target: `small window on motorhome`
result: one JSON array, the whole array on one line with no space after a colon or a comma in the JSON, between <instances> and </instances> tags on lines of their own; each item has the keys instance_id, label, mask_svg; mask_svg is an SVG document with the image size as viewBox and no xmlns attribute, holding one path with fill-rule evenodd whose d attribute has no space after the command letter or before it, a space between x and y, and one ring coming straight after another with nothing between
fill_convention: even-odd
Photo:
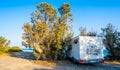
<instances>
[{"instance_id":1,"label":"small window on motorhome","mask_svg":"<svg viewBox=\"0 0 120 70\"><path fill-rule=\"evenodd\" d=\"M77 44L78 43L78 39L76 39L72 42L75 44Z\"/></svg>"}]
</instances>

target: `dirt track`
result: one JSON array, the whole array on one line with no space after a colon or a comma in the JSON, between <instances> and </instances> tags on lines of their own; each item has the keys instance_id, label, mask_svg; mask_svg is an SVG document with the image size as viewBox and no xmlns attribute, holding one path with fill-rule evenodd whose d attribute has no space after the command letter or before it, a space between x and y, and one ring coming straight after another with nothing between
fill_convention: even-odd
<instances>
[{"instance_id":1,"label":"dirt track","mask_svg":"<svg viewBox=\"0 0 120 70\"><path fill-rule=\"evenodd\" d=\"M32 57L30 52L22 52L18 53L15 53L11 56L3 55L5 56L0 56L0 70L120 70L120 65L115 65L101 64L92 64L94 65L89 64L85 65L77 64L73 64L72 62L68 61L64 61L64 63L60 61L57 66L53 67L47 67L33 63L31 60L32 59L34 59L34 57Z\"/></svg>"},{"instance_id":2,"label":"dirt track","mask_svg":"<svg viewBox=\"0 0 120 70\"><path fill-rule=\"evenodd\" d=\"M0 70L36 70L36 69L41 69L42 70L42 69L52 69L50 67L44 67L40 65L35 64L32 62L30 60L26 59L23 58L24 56L27 56L24 53L21 53L19 54L19 53L15 53L14 55L15 55L15 57L14 56L7 56L8 55L0 56ZM21 54L23 54L22 56ZM15 54L16 54L16 55ZM17 56L17 57L16 57Z\"/></svg>"}]
</instances>

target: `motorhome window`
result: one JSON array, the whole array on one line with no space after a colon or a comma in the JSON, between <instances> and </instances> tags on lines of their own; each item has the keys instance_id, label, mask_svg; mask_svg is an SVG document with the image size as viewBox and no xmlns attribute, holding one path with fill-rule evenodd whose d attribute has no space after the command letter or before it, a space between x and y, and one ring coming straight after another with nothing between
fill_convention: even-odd
<instances>
[{"instance_id":1,"label":"motorhome window","mask_svg":"<svg viewBox=\"0 0 120 70\"><path fill-rule=\"evenodd\" d=\"M78 39L76 39L72 42L75 44L77 44L78 43Z\"/></svg>"}]
</instances>

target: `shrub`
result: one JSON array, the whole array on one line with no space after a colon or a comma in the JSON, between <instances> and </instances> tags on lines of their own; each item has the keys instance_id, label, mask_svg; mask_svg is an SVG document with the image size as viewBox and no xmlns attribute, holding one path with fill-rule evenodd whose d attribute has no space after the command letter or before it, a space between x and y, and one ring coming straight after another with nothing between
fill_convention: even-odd
<instances>
[{"instance_id":1,"label":"shrub","mask_svg":"<svg viewBox=\"0 0 120 70\"><path fill-rule=\"evenodd\" d=\"M21 48L17 46L13 46L13 47L9 49L9 52L22 52L22 49Z\"/></svg>"},{"instance_id":2,"label":"shrub","mask_svg":"<svg viewBox=\"0 0 120 70\"><path fill-rule=\"evenodd\" d=\"M102 31L101 35L103 38L104 43L106 47L109 52L108 51L110 59L113 60L120 59L120 32L114 27L116 26L114 26L110 23L106 25L108 26L106 27L101 29Z\"/></svg>"},{"instance_id":3,"label":"shrub","mask_svg":"<svg viewBox=\"0 0 120 70\"><path fill-rule=\"evenodd\" d=\"M0 54L4 53L8 53L10 48L11 47L0 47Z\"/></svg>"},{"instance_id":4,"label":"shrub","mask_svg":"<svg viewBox=\"0 0 120 70\"><path fill-rule=\"evenodd\" d=\"M7 40L5 37L1 36L0 37L0 54L4 53L8 53L9 51L10 46L9 48L10 40Z\"/></svg>"}]
</instances>

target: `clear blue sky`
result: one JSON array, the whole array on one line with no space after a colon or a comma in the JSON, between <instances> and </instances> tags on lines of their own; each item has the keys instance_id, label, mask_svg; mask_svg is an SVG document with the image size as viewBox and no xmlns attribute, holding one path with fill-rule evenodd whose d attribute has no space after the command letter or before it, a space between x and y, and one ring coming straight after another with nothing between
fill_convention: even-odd
<instances>
[{"instance_id":1,"label":"clear blue sky","mask_svg":"<svg viewBox=\"0 0 120 70\"><path fill-rule=\"evenodd\" d=\"M21 46L21 42L22 40L21 35L22 37L23 30L21 29L24 23L30 21L30 15L35 9L36 11L36 5L42 2L47 2L53 5L56 9L61 6L64 2L69 2L71 6L71 13L73 14L74 20L73 24L74 28L74 36L77 36L79 33L79 27L84 26L82 27L87 27L88 31L91 29L96 29L94 30L100 32L100 28L103 27L104 27L108 24L106 23L112 23L120 32L120 0L0 0L0 36L3 36L10 40L11 40L11 46L12 46L16 45Z\"/></svg>"}]
</instances>

